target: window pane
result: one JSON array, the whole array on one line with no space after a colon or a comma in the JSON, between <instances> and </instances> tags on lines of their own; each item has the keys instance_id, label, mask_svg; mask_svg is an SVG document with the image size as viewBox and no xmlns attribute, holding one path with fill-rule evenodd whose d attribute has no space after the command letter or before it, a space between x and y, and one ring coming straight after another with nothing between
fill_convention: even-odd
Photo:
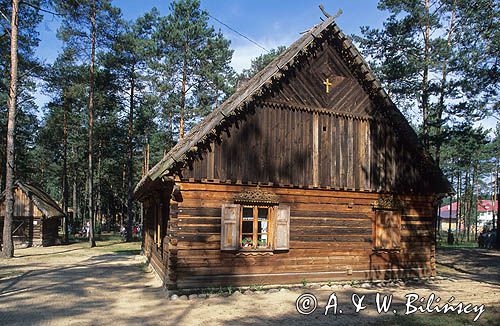
<instances>
[{"instance_id":1,"label":"window pane","mask_svg":"<svg viewBox=\"0 0 500 326\"><path fill-rule=\"evenodd\" d=\"M242 247L247 248L252 247L253 245L252 235L243 235L242 238Z\"/></svg>"},{"instance_id":2,"label":"window pane","mask_svg":"<svg viewBox=\"0 0 500 326\"><path fill-rule=\"evenodd\" d=\"M253 208L249 207L244 207L243 210L243 220L249 219L253 219Z\"/></svg>"},{"instance_id":3,"label":"window pane","mask_svg":"<svg viewBox=\"0 0 500 326\"><path fill-rule=\"evenodd\" d=\"M248 233L252 234L253 232L253 220L243 220L242 223L242 232L243 234Z\"/></svg>"},{"instance_id":4,"label":"window pane","mask_svg":"<svg viewBox=\"0 0 500 326\"><path fill-rule=\"evenodd\" d=\"M268 231L268 223L267 219L265 220L260 220L259 218L258 225L258 229L257 233L267 233Z\"/></svg>"},{"instance_id":5,"label":"window pane","mask_svg":"<svg viewBox=\"0 0 500 326\"><path fill-rule=\"evenodd\" d=\"M258 228L257 233L267 233L268 231L268 209L266 208L259 208L258 211Z\"/></svg>"},{"instance_id":6,"label":"window pane","mask_svg":"<svg viewBox=\"0 0 500 326\"><path fill-rule=\"evenodd\" d=\"M266 234L260 234L262 235L258 235L258 246L261 247L267 247L268 243L268 235Z\"/></svg>"}]
</instances>

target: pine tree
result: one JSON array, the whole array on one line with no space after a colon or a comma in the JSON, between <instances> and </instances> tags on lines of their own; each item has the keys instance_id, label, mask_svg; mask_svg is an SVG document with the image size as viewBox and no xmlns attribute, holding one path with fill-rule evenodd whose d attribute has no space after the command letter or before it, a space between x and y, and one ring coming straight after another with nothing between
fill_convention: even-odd
<instances>
[{"instance_id":1,"label":"pine tree","mask_svg":"<svg viewBox=\"0 0 500 326\"><path fill-rule=\"evenodd\" d=\"M35 90L35 79L41 76L43 70L33 52L39 43L37 27L42 18L38 9L40 2L35 0L30 2L33 6L21 1L19 6L18 49L18 71L16 113L16 130L14 142L16 150L15 157L15 174L17 179L29 180L34 172L33 157L29 151L33 146L33 134L37 134L38 122L36 116L36 106L33 99L33 94ZM0 53L0 166L6 167L7 111L7 103L9 95L10 73L10 24L7 18L11 16L12 0L0 0L0 11L5 17L0 17L0 48L4 49ZM0 173L0 187L4 190L6 168L1 168Z\"/></svg>"},{"instance_id":2,"label":"pine tree","mask_svg":"<svg viewBox=\"0 0 500 326\"><path fill-rule=\"evenodd\" d=\"M431 152L439 164L440 158L441 146L447 136L443 132L443 128L446 124L459 122L463 119L478 120L493 113L493 108L497 105L498 75L497 54L499 49L498 28L499 6L492 1L486 0L465 1L461 0L441 0L429 2L428 0L381 0L378 5L379 9L388 11L389 15L382 29L362 28L362 37L355 37L376 73L383 82L391 97L407 115L411 119L415 108L419 107L420 130L424 146Z\"/></svg>"},{"instance_id":3,"label":"pine tree","mask_svg":"<svg viewBox=\"0 0 500 326\"><path fill-rule=\"evenodd\" d=\"M94 169L94 103L96 56L97 47L105 47L116 33L117 23L120 14L119 10L111 6L109 0L95 0L63 1L61 0L57 2L57 7L59 11L64 17L62 26L59 32L59 37L65 42L65 46L80 54L83 57L87 57L89 61L89 71L88 118L88 170L87 174L88 182L88 206L90 230L89 237L89 241L90 247L95 247L95 241L94 233L95 229L95 214Z\"/></svg>"},{"instance_id":4,"label":"pine tree","mask_svg":"<svg viewBox=\"0 0 500 326\"><path fill-rule=\"evenodd\" d=\"M221 99L231 90L227 82L233 79L233 72L229 65L233 53L229 48L229 42L223 36L221 32L215 32L214 28L208 25L209 14L200 8L199 0L181 0L172 3L170 7L171 11L169 15L161 19L156 38L158 42L158 51L161 61L165 62L167 72L169 77L172 96L169 100L172 110L171 115L178 113L179 125L179 139L183 138L189 123L204 115Z\"/></svg>"},{"instance_id":5,"label":"pine tree","mask_svg":"<svg viewBox=\"0 0 500 326\"><path fill-rule=\"evenodd\" d=\"M14 154L15 149L14 144L15 122L16 109L18 73L18 29L19 7L19 0L12 0L12 10L10 30L10 40L11 38L10 53L11 64L10 71L10 79L8 103L7 147L6 168L5 207L6 205L3 230L2 257L8 258L12 258L14 254L14 249L12 237L12 227L14 203Z\"/></svg>"},{"instance_id":6,"label":"pine tree","mask_svg":"<svg viewBox=\"0 0 500 326\"><path fill-rule=\"evenodd\" d=\"M276 48L271 50L267 53L261 55L251 60L250 68L243 70L238 76L238 81L243 82L251 78L261 70L266 67L269 63L286 50L286 46L279 46Z\"/></svg>"},{"instance_id":7,"label":"pine tree","mask_svg":"<svg viewBox=\"0 0 500 326\"><path fill-rule=\"evenodd\" d=\"M151 55L153 48L153 42L151 38L152 24L154 24L154 12L139 18L134 22L129 22L124 24L124 31L115 40L112 47L112 55L109 56L111 69L113 69L122 82L122 93L126 94L128 98L127 145L126 180L127 196L126 200L127 216L127 241L132 241L132 228L134 219L133 212L133 187L135 178L134 169L135 134L134 119L136 110L137 102L141 100L139 93L144 89L145 85L144 74L147 67L148 59Z\"/></svg>"}]
</instances>

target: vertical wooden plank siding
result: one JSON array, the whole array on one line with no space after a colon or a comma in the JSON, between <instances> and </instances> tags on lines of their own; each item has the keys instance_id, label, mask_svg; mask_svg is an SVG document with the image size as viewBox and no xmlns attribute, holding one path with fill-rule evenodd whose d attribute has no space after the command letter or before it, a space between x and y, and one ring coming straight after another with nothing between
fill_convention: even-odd
<instances>
[{"instance_id":1,"label":"vertical wooden plank siding","mask_svg":"<svg viewBox=\"0 0 500 326\"><path fill-rule=\"evenodd\" d=\"M344 190L352 190L398 192L419 191L428 186L420 181L425 178L423 172L419 170L419 163L414 161L414 154L409 152L406 146L389 124L385 126L377 120L345 117L318 112L267 107L257 108L255 115L247 116L247 122L229 129L230 138L224 134L221 144L214 144L212 152L205 153L203 159L193 162L193 171L185 170L182 177L199 181L205 179L236 183L257 183L303 187L330 188Z\"/></svg>"},{"instance_id":2,"label":"vertical wooden plank siding","mask_svg":"<svg viewBox=\"0 0 500 326\"><path fill-rule=\"evenodd\" d=\"M312 155L313 170L312 175L313 173L313 186L318 188L319 184L319 118L317 113L313 113L313 123L312 127L313 135L313 157Z\"/></svg>"}]
</instances>

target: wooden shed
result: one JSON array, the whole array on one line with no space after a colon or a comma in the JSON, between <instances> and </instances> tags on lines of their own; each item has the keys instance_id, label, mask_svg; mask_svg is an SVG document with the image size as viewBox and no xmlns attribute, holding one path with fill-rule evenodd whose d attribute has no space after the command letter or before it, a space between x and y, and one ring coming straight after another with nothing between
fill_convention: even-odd
<instances>
[{"instance_id":1,"label":"wooden shed","mask_svg":"<svg viewBox=\"0 0 500 326\"><path fill-rule=\"evenodd\" d=\"M273 284L362 279L371 280L414 276L425 277L435 274L435 226L438 199L451 191L450 185L430 156L424 151L415 132L385 92L352 42L338 27L331 17L306 32L282 54L239 89L177 144L136 186L135 197L144 204L144 252L168 288L187 288L232 285Z\"/></svg>"},{"instance_id":2,"label":"wooden shed","mask_svg":"<svg viewBox=\"0 0 500 326\"><path fill-rule=\"evenodd\" d=\"M12 228L14 247L41 246L47 246L54 245L59 243L58 231L61 219L65 215L59 206L48 194L38 187L32 184L16 181L14 191L14 215ZM5 215L5 194L3 192L0 205L0 230L3 230L3 222Z\"/></svg>"}]
</instances>

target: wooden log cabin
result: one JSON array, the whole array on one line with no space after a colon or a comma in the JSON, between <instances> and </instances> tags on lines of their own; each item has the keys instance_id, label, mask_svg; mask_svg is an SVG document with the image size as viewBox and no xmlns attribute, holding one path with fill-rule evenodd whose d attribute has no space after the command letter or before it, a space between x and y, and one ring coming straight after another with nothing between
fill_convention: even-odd
<instances>
[{"instance_id":1,"label":"wooden log cabin","mask_svg":"<svg viewBox=\"0 0 500 326\"><path fill-rule=\"evenodd\" d=\"M60 223L64 214L59 206L48 194L38 187L32 184L16 181L14 189L14 214L12 230L14 246L18 248L30 246L48 246L58 244L59 240L58 232ZM3 193L1 198L0 209L0 230L3 230L3 225L5 214L5 193ZM2 240L0 237L0 245Z\"/></svg>"},{"instance_id":2,"label":"wooden log cabin","mask_svg":"<svg viewBox=\"0 0 500 326\"><path fill-rule=\"evenodd\" d=\"M168 288L193 288L231 285L274 284L344 280L368 280L407 277L427 277L435 274L435 224L438 199L452 191L450 185L430 156L423 149L413 129L385 92L352 42L338 27L332 18L328 18L305 33L282 54L250 80L196 126L140 181L135 190L135 198L144 204L144 252Z\"/></svg>"}]
</instances>

